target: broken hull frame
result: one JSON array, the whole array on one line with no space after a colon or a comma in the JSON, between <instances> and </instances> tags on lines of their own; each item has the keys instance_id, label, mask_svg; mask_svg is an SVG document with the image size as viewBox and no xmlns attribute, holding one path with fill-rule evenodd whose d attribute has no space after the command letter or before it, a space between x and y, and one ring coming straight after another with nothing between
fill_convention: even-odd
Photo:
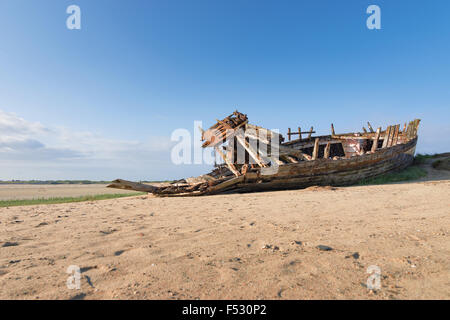
<instances>
[{"instance_id":1,"label":"broken hull frame","mask_svg":"<svg viewBox=\"0 0 450 320\"><path fill-rule=\"evenodd\" d=\"M368 122L371 133L364 129L364 133L352 133L336 135L332 124L332 135L316 137L301 138L301 133L299 127L299 139L283 143L284 138L280 135L271 131L247 123L247 116L237 111L223 120L217 120L216 124L206 131L202 131L202 136L205 141L204 147L214 147L225 160L225 174L218 169L214 170L209 174L194 178L185 179L175 182L168 186L155 186L131 182L123 180L116 180L107 187L148 192L160 196L195 196L234 192L248 192L305 188L314 185L342 186L354 184L362 180L405 168L413 162L417 139L417 131L420 120L411 121L403 130L399 130L399 125L386 127L386 131L381 132L381 126L375 133ZM268 145L267 138L255 137L254 129L258 130L275 137L275 141L280 137L280 145L274 147L280 150L280 158L274 160L279 163L276 173L265 175L261 174L263 167L267 167L267 156L251 148L244 138L257 140ZM247 157L251 157L258 163L240 165L235 162L230 162L229 158L235 151L233 146L226 155L219 146L225 142L225 137L230 137L240 143L246 149ZM230 126L241 127L245 128L243 135L237 131L229 135ZM342 153L340 158L336 152L336 146L340 146ZM332 154L329 148L334 148ZM370 141L371 145L365 145Z\"/></svg>"},{"instance_id":2,"label":"broken hull frame","mask_svg":"<svg viewBox=\"0 0 450 320\"><path fill-rule=\"evenodd\" d=\"M371 154L366 154L345 159L334 160L330 159L320 159L298 163L287 164L279 167L279 171L277 174L265 176L258 176L252 173L245 175L244 180L236 184L232 190L231 186L227 191L249 192L294 189L300 189L312 186L345 186L354 184L366 179L382 175L389 172L398 171L411 165L414 159L414 155L417 138L404 144L397 145L386 149L380 149L376 152Z\"/></svg>"}]
</instances>

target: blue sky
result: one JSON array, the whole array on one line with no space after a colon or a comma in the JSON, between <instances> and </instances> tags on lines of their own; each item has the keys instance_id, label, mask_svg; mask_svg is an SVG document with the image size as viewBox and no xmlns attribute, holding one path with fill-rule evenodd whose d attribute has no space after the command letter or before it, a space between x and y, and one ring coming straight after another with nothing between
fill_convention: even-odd
<instances>
[{"instance_id":1,"label":"blue sky","mask_svg":"<svg viewBox=\"0 0 450 320\"><path fill-rule=\"evenodd\" d=\"M214 1L122 1L2 0L0 6L0 179L111 179L119 177L132 180L177 178L206 172L206 165L175 166L170 163L170 135L176 128L186 128L193 132L193 120L202 120L205 128L236 109L249 115L250 122L285 133L288 127L315 127L318 133L328 133L331 121L339 132L360 130L367 120L375 126L384 126L421 118L418 151L426 153L450 151L450 2L446 0L420 1L383 1L377 0L317 1ZM81 7L81 30L68 30L66 8L73 3ZM381 30L368 30L366 9L371 3L381 7Z\"/></svg>"}]
</instances>

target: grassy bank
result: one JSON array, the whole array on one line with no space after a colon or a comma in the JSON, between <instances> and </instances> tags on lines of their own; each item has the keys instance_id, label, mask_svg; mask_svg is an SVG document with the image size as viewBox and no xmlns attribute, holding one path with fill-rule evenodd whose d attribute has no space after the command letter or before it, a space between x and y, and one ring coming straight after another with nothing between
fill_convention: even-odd
<instances>
[{"instance_id":1,"label":"grassy bank","mask_svg":"<svg viewBox=\"0 0 450 320\"><path fill-rule=\"evenodd\" d=\"M427 160L432 159L433 159L439 156L439 154L417 154L414 159L414 165L418 165L426 163Z\"/></svg>"},{"instance_id":2,"label":"grassy bank","mask_svg":"<svg viewBox=\"0 0 450 320\"><path fill-rule=\"evenodd\" d=\"M362 185L384 184L391 183L406 181L410 181L419 179L427 175L427 171L420 166L427 162L427 160L435 158L439 156L439 154L417 154L414 159L413 165L403 170L396 172L389 173L376 177L362 180L357 184Z\"/></svg>"},{"instance_id":3,"label":"grassy bank","mask_svg":"<svg viewBox=\"0 0 450 320\"><path fill-rule=\"evenodd\" d=\"M0 207L23 206L29 205L50 204L70 203L77 202L91 201L111 199L125 197L143 195L147 193L143 193L133 192L135 193L119 194L106 194L86 196L76 197L47 198L19 200L0 200Z\"/></svg>"},{"instance_id":4,"label":"grassy bank","mask_svg":"<svg viewBox=\"0 0 450 320\"><path fill-rule=\"evenodd\" d=\"M380 176L363 180L359 182L359 185L365 185L384 184L397 182L408 181L416 180L423 177L427 175L426 170L418 166L414 165L398 172L394 172L385 174Z\"/></svg>"}]
</instances>

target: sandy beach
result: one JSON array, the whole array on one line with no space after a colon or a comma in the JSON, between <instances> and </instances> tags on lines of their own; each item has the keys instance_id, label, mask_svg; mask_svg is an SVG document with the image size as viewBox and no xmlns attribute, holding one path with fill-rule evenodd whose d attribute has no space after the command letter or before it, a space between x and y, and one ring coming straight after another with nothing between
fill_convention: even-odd
<instances>
[{"instance_id":1,"label":"sandy beach","mask_svg":"<svg viewBox=\"0 0 450 320\"><path fill-rule=\"evenodd\" d=\"M370 186L359 186L340 188L316 187L300 190L183 198L157 198L150 195L91 202L0 208L0 299L450 299L450 210L450 180L429 179L417 182ZM81 289L68 289L66 282L69 275L66 271L71 264L81 268ZM369 290L366 286L368 277L367 268L373 265L380 268L380 290Z\"/></svg>"}]
</instances>

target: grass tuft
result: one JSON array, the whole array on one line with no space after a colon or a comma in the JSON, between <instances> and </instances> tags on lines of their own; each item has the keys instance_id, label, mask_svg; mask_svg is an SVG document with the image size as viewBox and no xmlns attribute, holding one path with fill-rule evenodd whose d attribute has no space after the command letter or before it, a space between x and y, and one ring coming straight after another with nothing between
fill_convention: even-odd
<instances>
[{"instance_id":1,"label":"grass tuft","mask_svg":"<svg viewBox=\"0 0 450 320\"><path fill-rule=\"evenodd\" d=\"M427 175L427 171L424 169L414 165L402 170L398 172L393 172L389 173L376 177L362 180L357 184L362 185L368 185L385 184L389 183L407 181L416 180L423 177Z\"/></svg>"},{"instance_id":2,"label":"grass tuft","mask_svg":"<svg viewBox=\"0 0 450 320\"><path fill-rule=\"evenodd\" d=\"M145 193L141 193L133 192L135 193L119 194L107 194L93 195L77 197L71 197L49 198L30 199L18 200L0 200L0 207L25 206L29 205L50 204L54 204L69 203L78 202L91 201L111 199L124 197L137 196L147 194Z\"/></svg>"},{"instance_id":3,"label":"grass tuft","mask_svg":"<svg viewBox=\"0 0 450 320\"><path fill-rule=\"evenodd\" d=\"M436 169L444 163L444 161L442 160L437 160L432 163L432 167Z\"/></svg>"}]
</instances>

